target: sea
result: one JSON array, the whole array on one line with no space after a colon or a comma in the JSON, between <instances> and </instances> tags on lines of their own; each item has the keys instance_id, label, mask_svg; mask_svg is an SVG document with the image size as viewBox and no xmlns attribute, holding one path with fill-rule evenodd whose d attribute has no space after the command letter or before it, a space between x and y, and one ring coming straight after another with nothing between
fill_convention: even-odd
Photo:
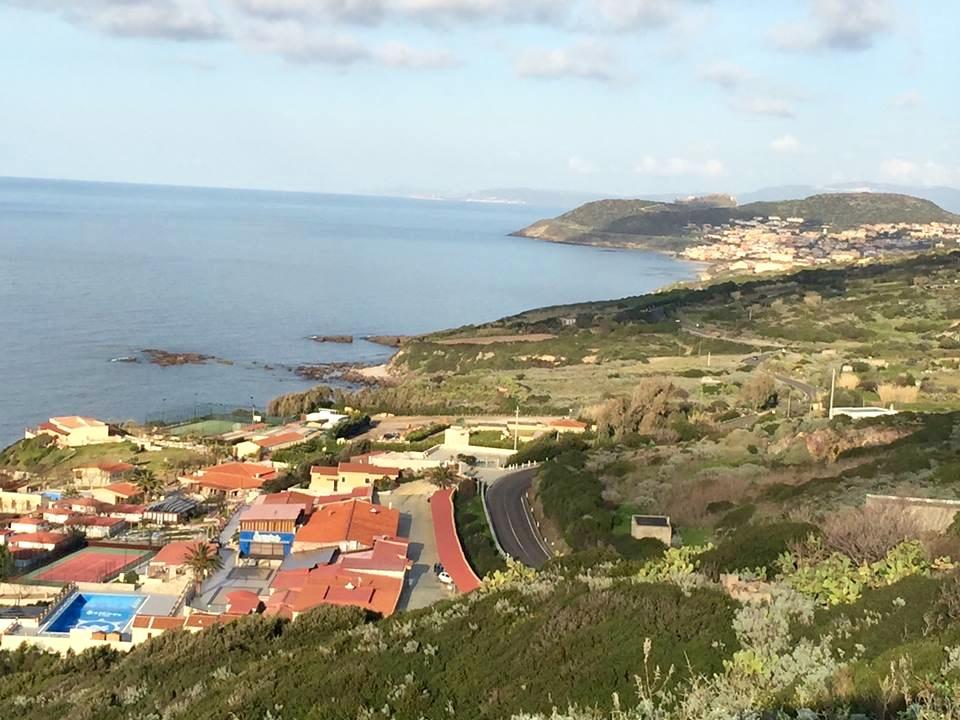
<instances>
[{"instance_id":1,"label":"sea","mask_svg":"<svg viewBox=\"0 0 960 720\"><path fill-rule=\"evenodd\" d=\"M363 196L193 188L0 178L0 448L22 437L23 429L53 416L79 414L115 421L173 418L209 404L262 408L272 397L313 386L291 370L301 364L344 362L374 364L387 361L395 350L359 339L366 335L408 335L488 321L531 308L640 294L695 275L694 266L658 254L556 244L508 236L512 231L570 208ZM139 357L145 348L208 354L228 362L162 367L146 362L116 362L119 358ZM310 335L352 335L352 344L316 343Z\"/></svg>"}]
</instances>

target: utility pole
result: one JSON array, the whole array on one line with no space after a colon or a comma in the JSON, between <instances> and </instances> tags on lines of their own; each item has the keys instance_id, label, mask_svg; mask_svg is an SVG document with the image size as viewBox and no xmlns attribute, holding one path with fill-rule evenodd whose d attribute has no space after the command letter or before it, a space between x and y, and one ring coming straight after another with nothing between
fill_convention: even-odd
<instances>
[{"instance_id":1,"label":"utility pole","mask_svg":"<svg viewBox=\"0 0 960 720\"><path fill-rule=\"evenodd\" d=\"M515 422L514 437L514 452L516 453L518 449L518 441L519 419L519 403L517 403L516 410Z\"/></svg>"},{"instance_id":2,"label":"utility pole","mask_svg":"<svg viewBox=\"0 0 960 720\"><path fill-rule=\"evenodd\" d=\"M835 394L836 374L836 368L832 369L830 395L829 406L828 419L833 419L834 398Z\"/></svg>"}]
</instances>

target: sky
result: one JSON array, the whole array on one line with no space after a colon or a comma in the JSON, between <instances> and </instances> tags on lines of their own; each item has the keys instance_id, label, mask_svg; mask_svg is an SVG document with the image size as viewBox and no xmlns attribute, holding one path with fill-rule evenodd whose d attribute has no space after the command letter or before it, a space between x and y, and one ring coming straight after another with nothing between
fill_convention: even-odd
<instances>
[{"instance_id":1,"label":"sky","mask_svg":"<svg viewBox=\"0 0 960 720\"><path fill-rule=\"evenodd\" d=\"M960 4L950 0L317 0L0 0L0 175L329 192L459 194L486 188L536 188L631 195L678 192L734 192L779 185L861 181L960 186L960 96L958 92Z\"/></svg>"}]
</instances>

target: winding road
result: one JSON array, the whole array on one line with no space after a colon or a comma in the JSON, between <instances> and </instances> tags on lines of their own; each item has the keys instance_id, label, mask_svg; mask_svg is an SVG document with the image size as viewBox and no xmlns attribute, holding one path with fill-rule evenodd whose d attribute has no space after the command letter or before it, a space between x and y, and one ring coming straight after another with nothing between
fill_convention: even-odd
<instances>
[{"instance_id":1,"label":"winding road","mask_svg":"<svg viewBox=\"0 0 960 720\"><path fill-rule=\"evenodd\" d=\"M535 523L527 497L527 493L532 484L537 468L531 468L503 476L489 485L486 495L491 523L502 548L515 559L531 567L539 568L552 556Z\"/></svg>"}]
</instances>

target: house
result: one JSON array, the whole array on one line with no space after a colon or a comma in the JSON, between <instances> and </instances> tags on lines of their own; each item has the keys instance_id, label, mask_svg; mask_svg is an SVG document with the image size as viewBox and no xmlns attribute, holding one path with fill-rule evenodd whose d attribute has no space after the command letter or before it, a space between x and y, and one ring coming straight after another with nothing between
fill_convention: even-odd
<instances>
[{"instance_id":1,"label":"house","mask_svg":"<svg viewBox=\"0 0 960 720\"><path fill-rule=\"evenodd\" d=\"M91 497L72 497L55 502L53 507L58 509L65 510L78 514L97 515L104 509L104 503Z\"/></svg>"},{"instance_id":2,"label":"house","mask_svg":"<svg viewBox=\"0 0 960 720\"><path fill-rule=\"evenodd\" d=\"M7 545L12 551L23 550L39 550L51 552L66 546L70 542L70 538L69 534L47 531L30 533L16 534L9 537L7 541Z\"/></svg>"},{"instance_id":3,"label":"house","mask_svg":"<svg viewBox=\"0 0 960 720\"><path fill-rule=\"evenodd\" d=\"M357 606L386 616L395 612L404 585L405 575L413 563L407 558L408 544L405 540L376 538L372 549L358 553L340 554L332 563L318 552L296 553L287 557L271 583L270 594L265 607L265 614L294 618L321 604ZM307 563L297 562L299 556L307 556Z\"/></svg>"},{"instance_id":4,"label":"house","mask_svg":"<svg viewBox=\"0 0 960 720\"><path fill-rule=\"evenodd\" d=\"M252 491L260 489L266 481L273 479L278 475L272 466L264 464L237 462L229 462L200 470L188 476L179 477L181 482L190 492L194 492L206 498L222 498L228 500L240 500Z\"/></svg>"},{"instance_id":5,"label":"house","mask_svg":"<svg viewBox=\"0 0 960 720\"><path fill-rule=\"evenodd\" d=\"M125 531L128 526L125 520L118 518L103 516L77 515L67 521L67 526L73 527L82 532L89 538L98 539L113 537Z\"/></svg>"},{"instance_id":6,"label":"house","mask_svg":"<svg viewBox=\"0 0 960 720\"><path fill-rule=\"evenodd\" d=\"M73 469L74 482L78 488L85 489L100 488L120 481L132 471L135 466L125 462L114 462L112 463L101 463L94 465L77 467Z\"/></svg>"},{"instance_id":7,"label":"house","mask_svg":"<svg viewBox=\"0 0 960 720\"><path fill-rule=\"evenodd\" d=\"M259 458L269 453L297 445L305 442L313 431L295 430L286 429L282 431L245 440L237 444L234 449L234 454L239 458Z\"/></svg>"},{"instance_id":8,"label":"house","mask_svg":"<svg viewBox=\"0 0 960 720\"><path fill-rule=\"evenodd\" d=\"M140 504L117 504L107 513L109 517L122 519L130 525L136 525L143 521L147 506Z\"/></svg>"},{"instance_id":9,"label":"house","mask_svg":"<svg viewBox=\"0 0 960 720\"><path fill-rule=\"evenodd\" d=\"M141 490L135 485L129 482L117 482L106 486L93 489L91 493L93 498L102 502L113 505L125 503L133 503L142 498L143 494Z\"/></svg>"},{"instance_id":10,"label":"house","mask_svg":"<svg viewBox=\"0 0 960 720\"><path fill-rule=\"evenodd\" d=\"M280 559L291 551L295 538L297 528L304 515L304 506L296 503L261 503L252 505L243 512L239 519L239 550L242 557L270 559Z\"/></svg>"},{"instance_id":11,"label":"house","mask_svg":"<svg viewBox=\"0 0 960 720\"><path fill-rule=\"evenodd\" d=\"M163 500L147 507L143 514L143 520L162 525L179 524L197 514L199 507L199 503L193 499L177 494L168 496Z\"/></svg>"},{"instance_id":12,"label":"house","mask_svg":"<svg viewBox=\"0 0 960 720\"><path fill-rule=\"evenodd\" d=\"M76 447L120 441L121 437L110 434L110 427L105 423L94 418L78 416L51 417L48 422L44 423L33 429L28 429L25 433L25 438L29 439L40 436L49 436L61 447Z\"/></svg>"},{"instance_id":13,"label":"house","mask_svg":"<svg viewBox=\"0 0 960 720\"><path fill-rule=\"evenodd\" d=\"M148 577L168 581L188 573L187 559L194 550L204 541L196 539L170 542L166 545L148 562Z\"/></svg>"},{"instance_id":14,"label":"house","mask_svg":"<svg viewBox=\"0 0 960 720\"><path fill-rule=\"evenodd\" d=\"M258 496L253 503L254 505L263 504L273 505L278 504L285 504L296 505L301 506L306 516L312 512L317 499L316 496L295 490Z\"/></svg>"},{"instance_id":15,"label":"house","mask_svg":"<svg viewBox=\"0 0 960 720\"><path fill-rule=\"evenodd\" d=\"M77 515L67 507L59 507L55 505L43 510L42 516L44 520L53 525L65 525L69 519Z\"/></svg>"},{"instance_id":16,"label":"house","mask_svg":"<svg viewBox=\"0 0 960 720\"><path fill-rule=\"evenodd\" d=\"M670 518L665 516L633 515L631 521L631 536L636 539L641 539L650 538L658 540L668 547L671 545L672 537L672 529Z\"/></svg>"},{"instance_id":17,"label":"house","mask_svg":"<svg viewBox=\"0 0 960 720\"><path fill-rule=\"evenodd\" d=\"M588 424L580 421L568 418L560 418L549 421L548 425L551 431L560 434L582 434L589 428Z\"/></svg>"},{"instance_id":18,"label":"house","mask_svg":"<svg viewBox=\"0 0 960 720\"><path fill-rule=\"evenodd\" d=\"M365 462L340 462L337 468L318 466L311 467L311 482L309 488L312 492L333 493L351 493L354 489L366 486L374 487L376 482L383 479L396 480L400 477L401 472L398 468L378 466Z\"/></svg>"},{"instance_id":19,"label":"house","mask_svg":"<svg viewBox=\"0 0 960 720\"><path fill-rule=\"evenodd\" d=\"M309 521L296 532L293 550L297 552L327 547L337 547L343 552L372 548L376 537L396 536L399 528L400 513L396 510L356 499L323 505L313 513Z\"/></svg>"},{"instance_id":20,"label":"house","mask_svg":"<svg viewBox=\"0 0 960 720\"><path fill-rule=\"evenodd\" d=\"M313 500L316 507L332 503L353 499L360 499L372 503L374 490L372 486L359 487L348 493L329 494L323 494L322 491L316 491L310 488L299 491L309 493Z\"/></svg>"},{"instance_id":21,"label":"house","mask_svg":"<svg viewBox=\"0 0 960 720\"><path fill-rule=\"evenodd\" d=\"M50 526L48 521L42 518L32 517L22 517L11 520L9 528L14 534L26 534L40 532L49 530Z\"/></svg>"},{"instance_id":22,"label":"house","mask_svg":"<svg viewBox=\"0 0 960 720\"><path fill-rule=\"evenodd\" d=\"M224 614L218 615L199 612L194 612L187 616L172 616L139 614L134 617L130 629L131 643L135 645L146 641L169 631L184 630L195 633L212 626L224 624L240 616L236 614Z\"/></svg>"}]
</instances>

